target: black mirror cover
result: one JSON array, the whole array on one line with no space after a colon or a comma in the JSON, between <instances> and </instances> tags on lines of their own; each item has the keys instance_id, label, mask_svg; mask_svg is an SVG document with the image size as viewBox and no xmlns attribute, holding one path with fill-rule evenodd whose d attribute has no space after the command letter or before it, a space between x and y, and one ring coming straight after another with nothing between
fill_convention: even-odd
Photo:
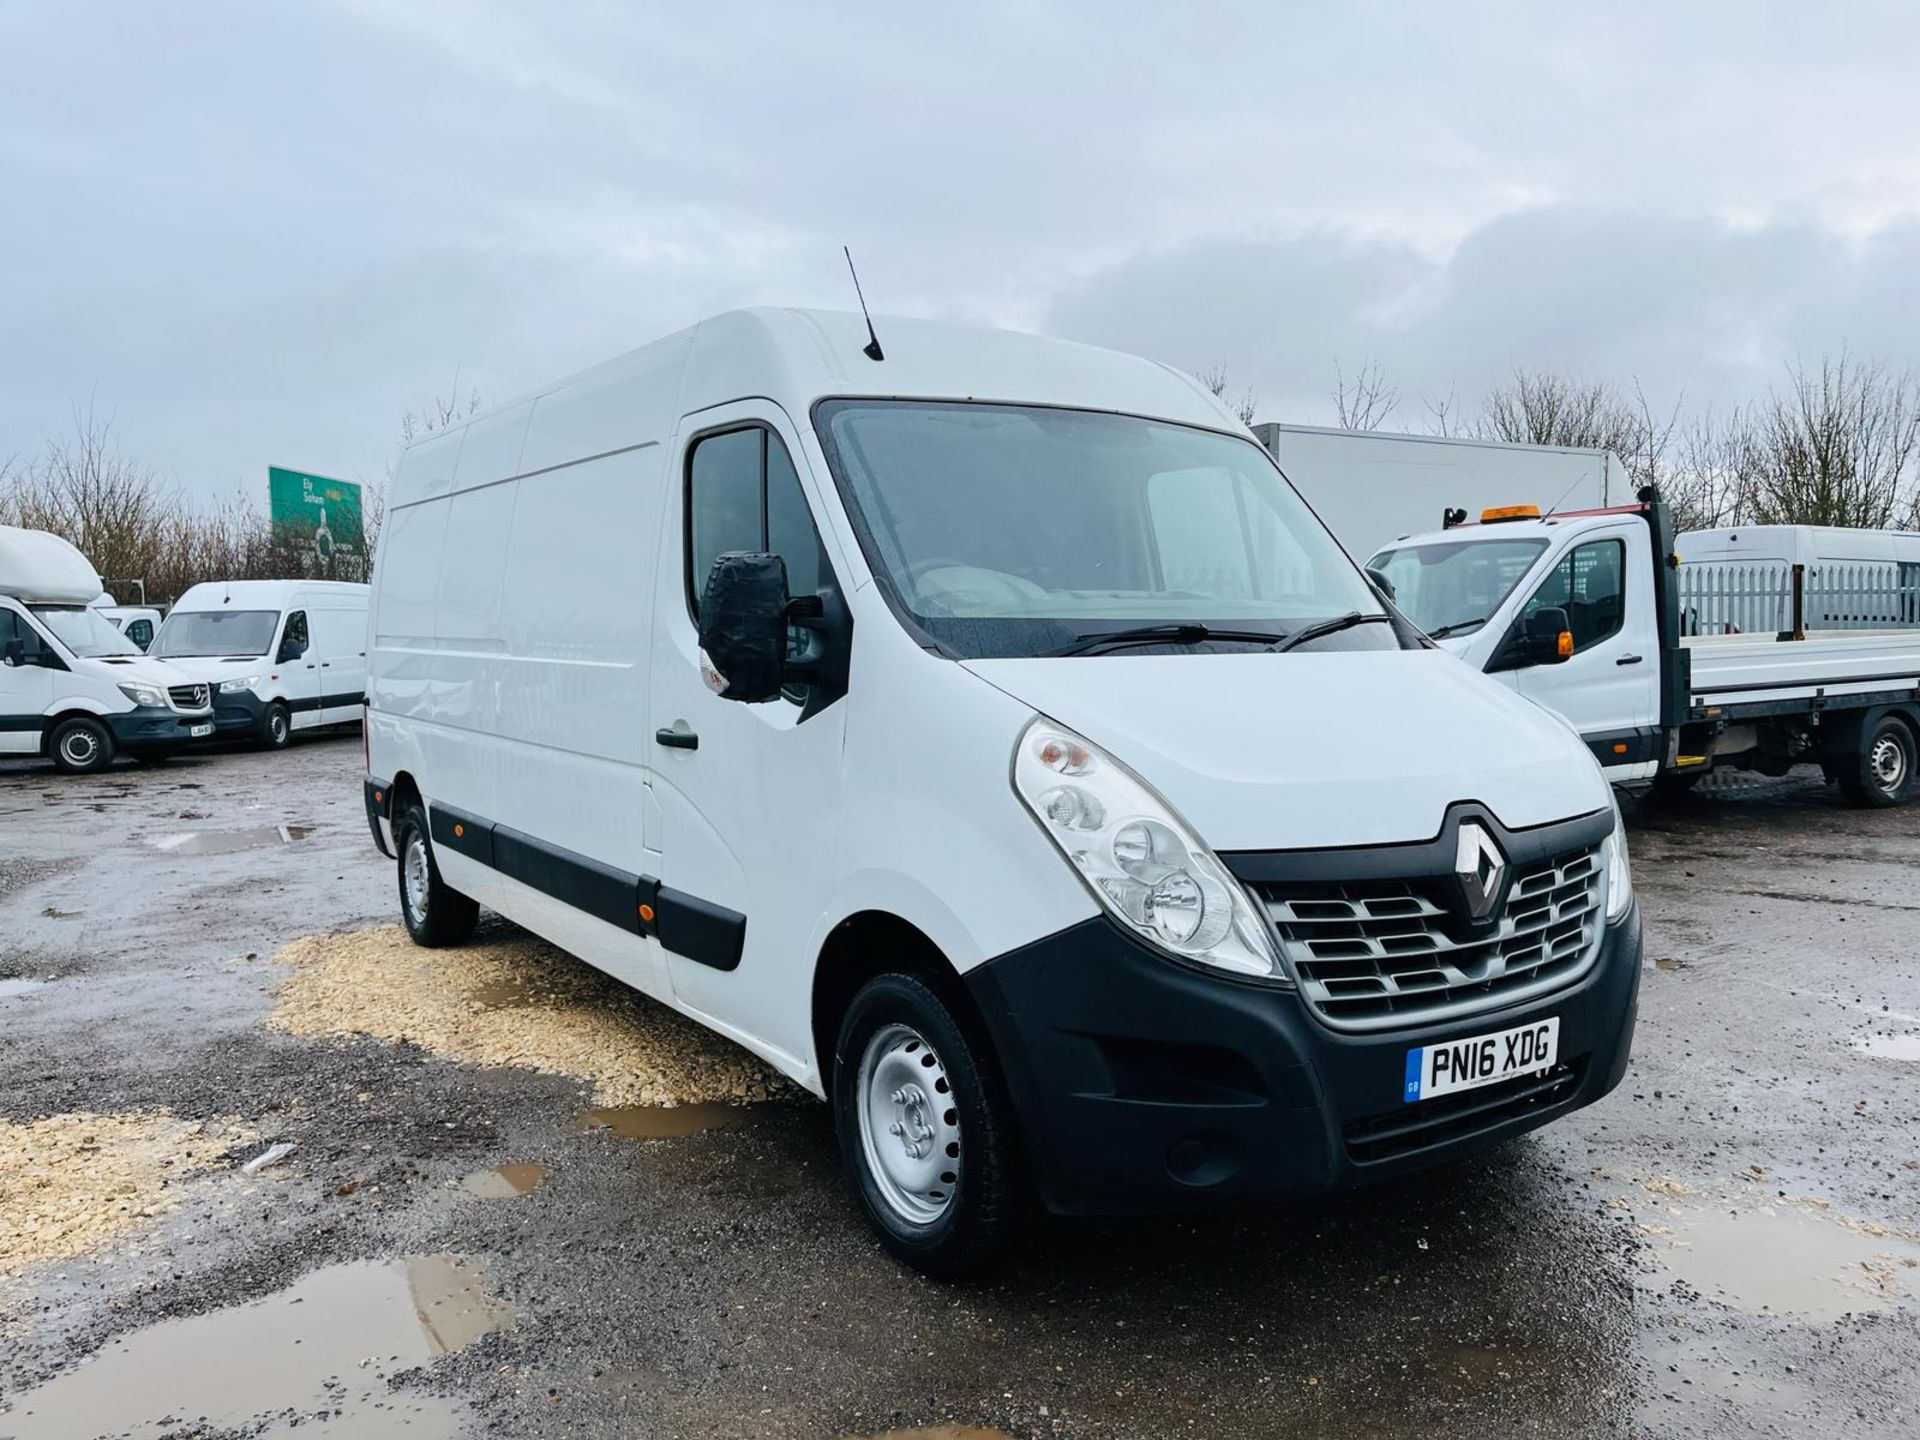
<instances>
[{"instance_id":1,"label":"black mirror cover","mask_svg":"<svg viewBox=\"0 0 1920 1440\"><path fill-rule=\"evenodd\" d=\"M8 640L0 657L4 659L4 663L10 666L19 667L26 664L26 655L24 641L18 638Z\"/></svg>"},{"instance_id":2,"label":"black mirror cover","mask_svg":"<svg viewBox=\"0 0 1920 1440\"><path fill-rule=\"evenodd\" d=\"M1387 601L1392 602L1397 600L1396 588L1384 571L1368 566L1365 571L1366 576L1376 589Z\"/></svg>"},{"instance_id":3,"label":"black mirror cover","mask_svg":"<svg viewBox=\"0 0 1920 1440\"><path fill-rule=\"evenodd\" d=\"M707 680L723 698L751 704L775 699L780 693L787 651L787 574L783 558L760 552L726 552L717 557L707 576L700 606L699 643L712 673Z\"/></svg>"},{"instance_id":4,"label":"black mirror cover","mask_svg":"<svg viewBox=\"0 0 1920 1440\"><path fill-rule=\"evenodd\" d=\"M1526 623L1525 641L1532 663L1551 664L1560 663L1571 657L1571 645L1563 652L1561 645L1562 637L1570 633L1570 624L1566 609L1558 607L1545 607L1529 616Z\"/></svg>"}]
</instances>

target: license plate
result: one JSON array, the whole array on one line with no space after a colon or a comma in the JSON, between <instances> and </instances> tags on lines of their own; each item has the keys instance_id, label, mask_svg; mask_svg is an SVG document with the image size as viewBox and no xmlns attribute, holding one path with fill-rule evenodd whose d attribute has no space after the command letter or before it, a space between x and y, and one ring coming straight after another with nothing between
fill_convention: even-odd
<instances>
[{"instance_id":1,"label":"license plate","mask_svg":"<svg viewBox=\"0 0 1920 1440\"><path fill-rule=\"evenodd\" d=\"M1493 1084L1525 1074L1549 1070L1556 1064L1559 1021L1557 1015L1498 1032L1408 1050L1405 1063L1404 1100L1410 1103Z\"/></svg>"},{"instance_id":2,"label":"license plate","mask_svg":"<svg viewBox=\"0 0 1920 1440\"><path fill-rule=\"evenodd\" d=\"M211 735L214 731L214 725L210 722L193 725L189 727L189 735L193 738L201 738Z\"/></svg>"}]
</instances>

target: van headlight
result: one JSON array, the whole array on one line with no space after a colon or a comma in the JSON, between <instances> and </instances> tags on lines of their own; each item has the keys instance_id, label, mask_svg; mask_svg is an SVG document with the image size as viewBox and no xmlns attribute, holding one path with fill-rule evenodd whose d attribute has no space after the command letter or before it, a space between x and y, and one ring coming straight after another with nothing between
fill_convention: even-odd
<instances>
[{"instance_id":1,"label":"van headlight","mask_svg":"<svg viewBox=\"0 0 1920 1440\"><path fill-rule=\"evenodd\" d=\"M1606 918L1608 922L1616 921L1625 915L1632 899L1632 883L1627 841L1623 820L1616 802L1614 809L1615 825L1612 833L1603 844L1606 862Z\"/></svg>"},{"instance_id":2,"label":"van headlight","mask_svg":"<svg viewBox=\"0 0 1920 1440\"><path fill-rule=\"evenodd\" d=\"M1063 727L1041 717L1027 727L1016 746L1013 769L1014 789L1109 914L1172 957L1275 981L1286 977L1267 925L1242 886L1162 799L1118 761Z\"/></svg>"},{"instance_id":3,"label":"van headlight","mask_svg":"<svg viewBox=\"0 0 1920 1440\"><path fill-rule=\"evenodd\" d=\"M119 684L118 689L137 707L166 707L167 701L164 691L156 687L139 683Z\"/></svg>"},{"instance_id":4,"label":"van headlight","mask_svg":"<svg viewBox=\"0 0 1920 1440\"><path fill-rule=\"evenodd\" d=\"M218 687L219 693L227 694L250 690L258 683L259 677L255 675L242 678L222 680Z\"/></svg>"}]
</instances>

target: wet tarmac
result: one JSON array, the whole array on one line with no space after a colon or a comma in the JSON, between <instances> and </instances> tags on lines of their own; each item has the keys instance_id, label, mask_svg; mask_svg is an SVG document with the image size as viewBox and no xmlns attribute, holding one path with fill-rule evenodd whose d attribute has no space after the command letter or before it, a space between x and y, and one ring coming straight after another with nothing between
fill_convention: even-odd
<instances>
[{"instance_id":1,"label":"wet tarmac","mask_svg":"<svg viewBox=\"0 0 1920 1440\"><path fill-rule=\"evenodd\" d=\"M1479 1160L1326 1203L1241 1216L1046 1226L1023 1261L993 1283L942 1287L898 1269L871 1241L841 1175L825 1107L791 1099L750 1106L596 1107L590 1086L561 1075L449 1061L404 1040L294 1035L266 1028L286 940L391 921L394 876L365 833L356 738L67 778L25 762L0 766L0 1121L166 1109L183 1121L236 1117L258 1138L172 1190L175 1207L93 1255L30 1267L0 1282L0 1437L130 1435L919 1437L1915 1435L1920 1423L1920 811L1854 812L1814 778L1718 786L1683 806L1630 815L1649 948L1633 1067L1612 1098ZM523 984L482 999L508 1012L541 1000ZM296 1148L253 1176L241 1164L287 1141Z\"/></svg>"}]
</instances>

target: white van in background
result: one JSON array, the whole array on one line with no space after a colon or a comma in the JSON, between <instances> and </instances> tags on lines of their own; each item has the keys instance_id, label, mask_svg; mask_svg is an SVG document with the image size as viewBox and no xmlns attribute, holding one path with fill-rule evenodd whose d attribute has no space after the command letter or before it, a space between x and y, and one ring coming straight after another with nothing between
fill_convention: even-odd
<instances>
[{"instance_id":1,"label":"white van in background","mask_svg":"<svg viewBox=\"0 0 1920 1440\"><path fill-rule=\"evenodd\" d=\"M67 541L50 533L0 526L0 755L46 754L63 772L78 773L104 770L120 752L142 760L163 757L213 733L208 687L176 669L146 658L91 605L101 591L99 578L86 558Z\"/></svg>"},{"instance_id":2,"label":"white van in background","mask_svg":"<svg viewBox=\"0 0 1920 1440\"><path fill-rule=\"evenodd\" d=\"M975 1268L1005 1248L1034 1192L1055 1212L1107 1213L1262 1200L1348 1187L1476 1152L1602 1097L1622 1078L1633 1028L1641 945L1620 817L1595 762L1562 721L1434 647L1382 599L1233 415L1192 378L1139 358L1028 335L887 318L873 341L858 315L753 310L720 316L411 446L397 471L374 584L366 801L374 842L395 858L401 916L420 945L459 944L484 904L745 1046L833 1105L844 1158L866 1212L893 1253L930 1272Z\"/></svg>"},{"instance_id":3,"label":"white van in background","mask_svg":"<svg viewBox=\"0 0 1920 1440\"><path fill-rule=\"evenodd\" d=\"M217 734L257 740L273 748L285 747L295 730L360 723L366 688L368 586L354 583L298 580L207 582L190 588L169 611L151 653L212 686Z\"/></svg>"},{"instance_id":4,"label":"white van in background","mask_svg":"<svg viewBox=\"0 0 1920 1440\"><path fill-rule=\"evenodd\" d=\"M163 620L162 614L157 608L117 605L110 595L104 595L92 607L140 650L144 653L150 648Z\"/></svg>"}]
</instances>

